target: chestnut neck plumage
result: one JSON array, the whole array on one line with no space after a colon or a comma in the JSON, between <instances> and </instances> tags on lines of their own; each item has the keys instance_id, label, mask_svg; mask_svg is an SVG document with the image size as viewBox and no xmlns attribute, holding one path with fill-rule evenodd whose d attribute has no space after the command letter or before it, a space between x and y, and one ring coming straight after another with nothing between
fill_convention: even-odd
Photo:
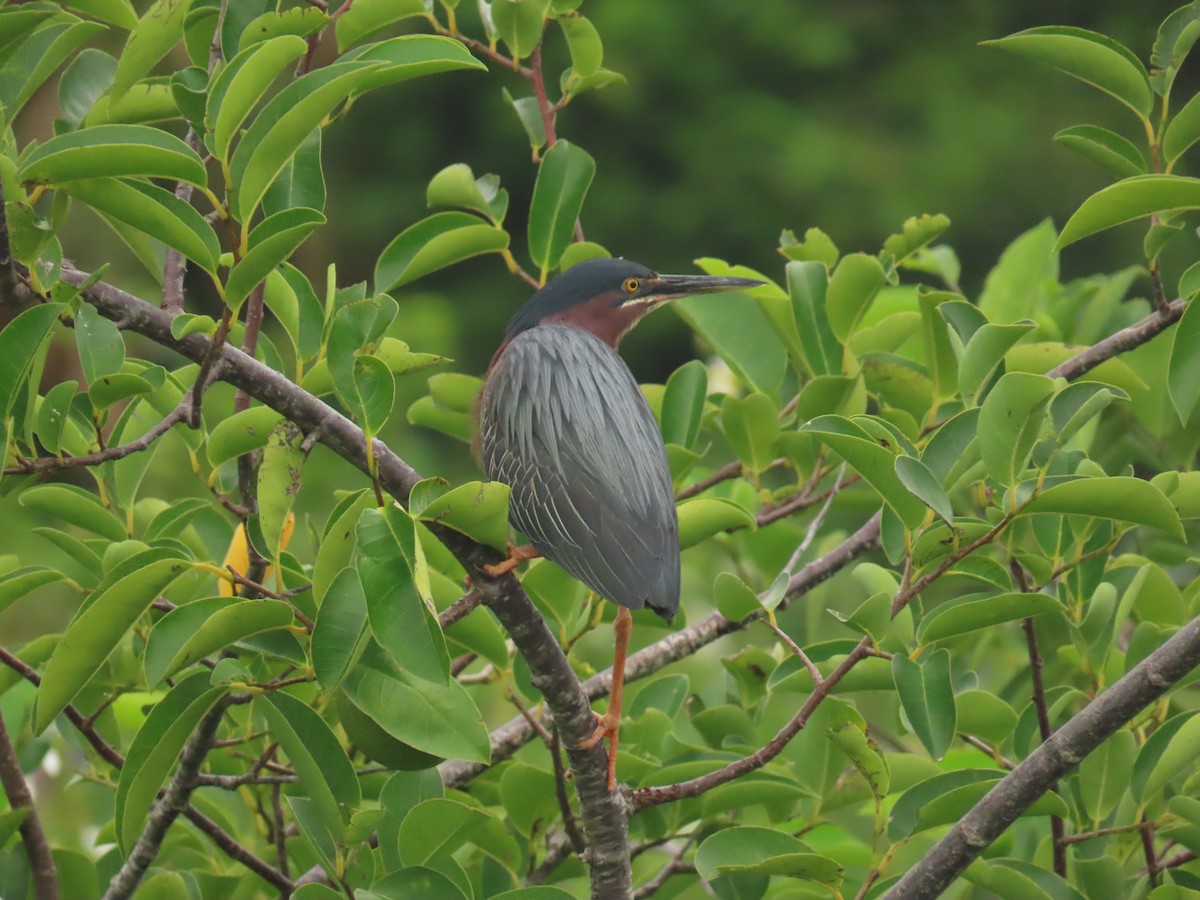
<instances>
[{"instance_id":1,"label":"chestnut neck plumage","mask_svg":"<svg viewBox=\"0 0 1200 900\"><path fill-rule=\"evenodd\" d=\"M564 325L581 329L600 339L614 349L618 349L621 339L646 315L658 307L664 301L624 302L625 298L617 292L606 292L595 296L585 302L552 312L541 319L538 325ZM510 335L504 341L493 356L488 369L495 365L514 335Z\"/></svg>"}]
</instances>

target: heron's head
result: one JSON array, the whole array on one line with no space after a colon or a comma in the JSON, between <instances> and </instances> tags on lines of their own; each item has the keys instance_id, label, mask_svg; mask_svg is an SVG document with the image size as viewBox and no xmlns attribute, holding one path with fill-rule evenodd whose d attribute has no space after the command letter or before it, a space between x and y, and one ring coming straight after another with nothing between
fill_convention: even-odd
<instances>
[{"instance_id":1,"label":"heron's head","mask_svg":"<svg viewBox=\"0 0 1200 900\"><path fill-rule=\"evenodd\" d=\"M593 334L615 348L623 335L647 313L671 300L699 294L757 287L764 282L748 278L699 275L663 275L637 263L623 259L599 258L581 262L557 276L535 293L510 321L506 333L506 342L525 330L544 324L562 324L580 328Z\"/></svg>"}]
</instances>

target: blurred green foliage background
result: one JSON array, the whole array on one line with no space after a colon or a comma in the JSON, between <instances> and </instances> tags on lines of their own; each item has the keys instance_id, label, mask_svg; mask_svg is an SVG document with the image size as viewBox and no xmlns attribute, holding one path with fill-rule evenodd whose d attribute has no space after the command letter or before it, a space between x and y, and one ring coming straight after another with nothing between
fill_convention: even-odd
<instances>
[{"instance_id":1,"label":"blurred green foliage background","mask_svg":"<svg viewBox=\"0 0 1200 900\"><path fill-rule=\"evenodd\" d=\"M1048 215L1061 224L1085 196L1106 183L1100 170L1050 140L1056 131L1082 121L1100 123L1138 140L1135 120L1094 89L977 43L1040 24L1070 24L1107 33L1146 57L1153 24L1176 6L1176 2L1040 2L1036 0L819 3L802 0L691 0L687 4L593 0L582 7L605 40L605 66L623 74L629 82L582 95L559 115L559 134L593 153L599 167L582 219L587 238L663 271L693 271L691 260L709 254L778 274L783 261L774 253L780 229L820 226L845 250L873 249L908 216L924 212L946 212L953 224L946 237L963 259L963 286L972 296L1005 244ZM383 243L425 213L424 186L449 161L467 162L476 173L496 172L512 194L508 228L519 237L535 173L524 134L493 77L462 73L365 98L342 128L329 130L326 150L331 223L310 247L337 260L343 279L367 278ZM485 257L428 278L417 287L442 294L451 307L453 332L429 336L454 343L419 348L450 353L467 372L484 368L505 321L529 293L523 282L506 276L496 257ZM625 353L643 380L660 380L694 353L681 322L668 314L648 320L626 342ZM1109 269L1114 258L1130 262L1138 241L1130 228L1066 254L1064 276ZM547 71L566 66L565 45L556 29L549 29ZM462 3L458 18L474 34L473 3ZM514 74L506 84L519 97L528 85Z\"/></svg>"}]
</instances>

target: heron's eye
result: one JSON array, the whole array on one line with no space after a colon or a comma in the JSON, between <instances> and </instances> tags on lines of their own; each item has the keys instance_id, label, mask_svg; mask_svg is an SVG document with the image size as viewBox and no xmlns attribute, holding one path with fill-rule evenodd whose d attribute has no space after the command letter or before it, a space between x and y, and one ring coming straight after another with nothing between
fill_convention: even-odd
<instances>
[{"instance_id":1,"label":"heron's eye","mask_svg":"<svg viewBox=\"0 0 1200 900\"><path fill-rule=\"evenodd\" d=\"M624 288L628 294L632 294L636 293L640 286L640 281L636 278L629 278L624 283Z\"/></svg>"}]
</instances>

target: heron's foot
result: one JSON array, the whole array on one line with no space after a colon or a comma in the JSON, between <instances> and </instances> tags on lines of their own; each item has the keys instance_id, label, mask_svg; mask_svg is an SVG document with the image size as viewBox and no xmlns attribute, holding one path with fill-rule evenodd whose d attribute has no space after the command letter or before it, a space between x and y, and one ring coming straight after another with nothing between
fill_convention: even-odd
<instances>
[{"instance_id":1,"label":"heron's foot","mask_svg":"<svg viewBox=\"0 0 1200 900\"><path fill-rule=\"evenodd\" d=\"M591 749L607 737L609 744L608 769L607 787L610 793L615 790L616 780L616 772L617 750L619 742L620 720L619 711L615 713L611 710L603 715L596 714L597 724L596 728L592 735L579 744L580 749Z\"/></svg>"},{"instance_id":2,"label":"heron's foot","mask_svg":"<svg viewBox=\"0 0 1200 900\"><path fill-rule=\"evenodd\" d=\"M493 578L498 578L510 572L522 562L540 557L541 553L531 545L516 546L510 539L507 543L508 558L498 564L482 566L483 571Z\"/></svg>"}]
</instances>

